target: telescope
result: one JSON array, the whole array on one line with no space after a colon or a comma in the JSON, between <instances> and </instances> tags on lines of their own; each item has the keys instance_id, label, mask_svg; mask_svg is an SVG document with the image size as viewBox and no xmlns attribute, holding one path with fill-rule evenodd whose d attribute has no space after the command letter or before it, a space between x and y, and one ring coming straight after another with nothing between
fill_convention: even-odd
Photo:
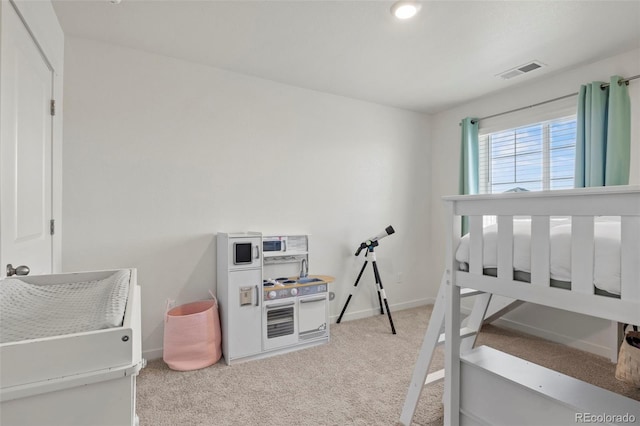
<instances>
[{"instance_id":1,"label":"telescope","mask_svg":"<svg viewBox=\"0 0 640 426\"><path fill-rule=\"evenodd\" d=\"M368 239L361 243L355 254L357 257L362 250L371 247L375 247L379 245L378 241L383 238L395 233L395 231L392 226L388 226L384 231Z\"/></svg>"},{"instance_id":2,"label":"telescope","mask_svg":"<svg viewBox=\"0 0 640 426\"><path fill-rule=\"evenodd\" d=\"M354 255L358 256L363 249L367 250L365 254L363 265L358 275L354 285L354 289L356 288L365 270L367 264L371 259L377 289L380 308L380 314L384 314L383 302L386 309L388 318L391 326L392 334L396 334L395 326L394 326L385 291L383 287L379 271L377 265L374 248L380 245L378 241L396 232L395 231L392 226L388 226L384 231L362 242ZM342 310L336 322L340 323L342 318L353 295L351 292L348 297Z\"/></svg>"}]
</instances>

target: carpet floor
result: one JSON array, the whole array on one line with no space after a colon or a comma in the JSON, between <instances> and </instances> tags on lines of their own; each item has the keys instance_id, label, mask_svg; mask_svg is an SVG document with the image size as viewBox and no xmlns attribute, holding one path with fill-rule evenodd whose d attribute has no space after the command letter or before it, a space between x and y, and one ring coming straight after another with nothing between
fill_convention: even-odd
<instances>
[{"instance_id":1,"label":"carpet floor","mask_svg":"<svg viewBox=\"0 0 640 426\"><path fill-rule=\"evenodd\" d=\"M269 358L225 366L223 359L212 366L200 370L181 372L170 370L162 360L152 360L137 378L137 411L141 426L186 425L192 426L259 425L269 426L306 425L397 425L431 311L431 306L392 312L397 335L392 335L386 315L351 321L331 325L331 340L328 344ZM615 366L607 359L562 345L494 326L485 326L479 336L478 345L484 344L565 374L640 401L640 390L616 380L614 376ZM424 389L414 417L414 425L441 425L443 421L442 395L444 386L441 382ZM433 371L443 367L442 346L436 352L432 365Z\"/></svg>"}]
</instances>

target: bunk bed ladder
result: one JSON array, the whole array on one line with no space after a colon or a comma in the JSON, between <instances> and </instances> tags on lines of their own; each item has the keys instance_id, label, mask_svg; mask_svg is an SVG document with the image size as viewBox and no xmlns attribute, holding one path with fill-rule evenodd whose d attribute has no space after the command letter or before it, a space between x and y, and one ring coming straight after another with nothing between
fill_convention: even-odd
<instances>
[{"instance_id":1,"label":"bunk bed ladder","mask_svg":"<svg viewBox=\"0 0 640 426\"><path fill-rule=\"evenodd\" d=\"M400 418L400 423L404 425L410 425L419 399L424 387L431 384L444 380L444 369L428 374L434 352L437 346L445 343L445 334L441 333L444 324L446 307L446 278L444 274L419 354ZM460 350L462 354L472 349L481 327L491 299L491 294L467 288L462 288L460 293L463 298L477 295L471 313L465 320L460 330L461 343ZM495 313L490 317L496 317Z\"/></svg>"}]
</instances>

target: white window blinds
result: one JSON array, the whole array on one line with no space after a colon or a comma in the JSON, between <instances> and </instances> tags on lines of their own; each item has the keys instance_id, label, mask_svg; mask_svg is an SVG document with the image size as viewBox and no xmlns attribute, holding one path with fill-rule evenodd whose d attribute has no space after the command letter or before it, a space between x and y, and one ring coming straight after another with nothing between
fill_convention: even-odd
<instances>
[{"instance_id":1,"label":"white window blinds","mask_svg":"<svg viewBox=\"0 0 640 426\"><path fill-rule=\"evenodd\" d=\"M496 193L514 190L526 190L531 191L555 189L573 188L574 180L575 143L576 135L576 117L572 116L479 135L480 193Z\"/></svg>"}]
</instances>

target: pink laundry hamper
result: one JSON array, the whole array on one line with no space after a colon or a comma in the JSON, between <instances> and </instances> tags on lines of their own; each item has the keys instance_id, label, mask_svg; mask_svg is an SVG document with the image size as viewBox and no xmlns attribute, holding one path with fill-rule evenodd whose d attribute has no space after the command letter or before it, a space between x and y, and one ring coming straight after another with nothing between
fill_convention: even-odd
<instances>
[{"instance_id":1,"label":"pink laundry hamper","mask_svg":"<svg viewBox=\"0 0 640 426\"><path fill-rule=\"evenodd\" d=\"M184 304L173 308L167 311L165 315L163 360L173 370L185 371L199 369L212 365L220 359L222 354L220 324L218 310L217 299Z\"/></svg>"}]
</instances>

